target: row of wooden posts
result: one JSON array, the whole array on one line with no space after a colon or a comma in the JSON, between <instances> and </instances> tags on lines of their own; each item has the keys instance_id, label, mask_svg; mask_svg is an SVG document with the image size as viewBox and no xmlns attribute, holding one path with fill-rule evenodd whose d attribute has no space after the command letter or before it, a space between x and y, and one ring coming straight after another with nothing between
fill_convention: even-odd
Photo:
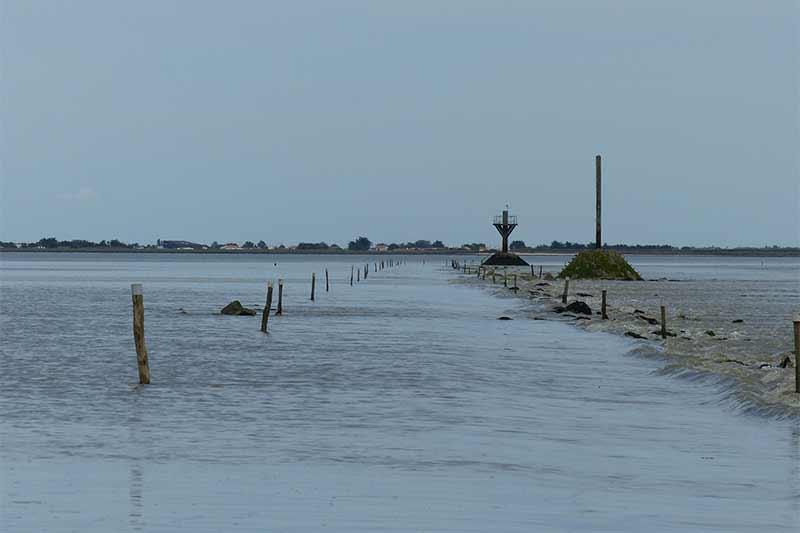
<instances>
[{"instance_id":1,"label":"row of wooden posts","mask_svg":"<svg viewBox=\"0 0 800 533\"><path fill-rule=\"evenodd\" d=\"M133 331L134 341L137 357L137 364L140 384L149 384L151 379L149 365L148 352L145 344L143 290L142 284L136 283L131 285L133 316ZM267 281L266 302L262 315L260 331L268 334L268 320L272 308L273 292L273 281ZM355 271L357 283L361 281L362 270L364 281L368 278L371 263L366 263L363 268L359 267L356 271L355 265L351 266L351 270L349 282L353 287ZM374 263L374 272L401 265L407 262L403 259L387 259ZM284 283L283 279L278 279L278 299L275 315L283 315L283 289ZM315 302L316 284L316 274L314 271L311 276L311 285L310 300ZM330 284L329 271L325 268L325 291L330 292Z\"/></svg>"},{"instance_id":2,"label":"row of wooden posts","mask_svg":"<svg viewBox=\"0 0 800 533\"><path fill-rule=\"evenodd\" d=\"M794 315L793 320L795 367L795 392L800 394L800 359L800 313ZM666 306L662 304L660 307L660 335L665 341L668 336ZM609 318L607 312L607 289L601 290L601 318L606 321ZM450 266L455 270L459 270L463 269L464 274L470 274L472 269L466 263L462 265L459 261L453 259ZM563 291L561 297L562 304L567 304L568 299L570 278L566 277L564 281ZM477 276L485 280L487 268L481 265L476 267ZM508 288L507 274L504 268L503 273L503 286ZM512 290L518 290L517 283L517 274L513 274L513 285ZM496 282L496 274L495 269L491 269L491 275L492 283ZM538 278L542 280L543 272L543 267L539 265L539 273ZM531 275L535 278L534 266L531 264Z\"/></svg>"}]
</instances>

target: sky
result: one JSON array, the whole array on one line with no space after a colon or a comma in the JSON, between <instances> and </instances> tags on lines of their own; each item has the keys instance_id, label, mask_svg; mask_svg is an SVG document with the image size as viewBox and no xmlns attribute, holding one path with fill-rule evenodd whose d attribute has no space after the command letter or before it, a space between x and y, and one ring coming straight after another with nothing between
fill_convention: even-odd
<instances>
[{"instance_id":1,"label":"sky","mask_svg":"<svg viewBox=\"0 0 800 533\"><path fill-rule=\"evenodd\" d=\"M528 0L512 1L436 0L303 2L170 0L110 1L1 0L0 5L0 240L31 241L47 236L150 243L160 239L235 242L263 240L272 245L312 241L344 244L360 234L384 243L436 238L452 245L473 242L500 243L490 219L508 204L520 223L512 238L531 244L558 241L589 242L594 239L594 157L603 154L604 241L611 243L664 243L676 245L797 245L800 238L799 4L797 0Z\"/></svg>"}]
</instances>

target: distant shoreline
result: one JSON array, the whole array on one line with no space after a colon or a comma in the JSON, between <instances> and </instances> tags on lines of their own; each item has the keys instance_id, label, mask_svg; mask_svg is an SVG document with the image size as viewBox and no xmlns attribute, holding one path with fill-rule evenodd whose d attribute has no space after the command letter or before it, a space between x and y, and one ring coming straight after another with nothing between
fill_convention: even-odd
<instances>
[{"instance_id":1,"label":"distant shoreline","mask_svg":"<svg viewBox=\"0 0 800 533\"><path fill-rule=\"evenodd\" d=\"M378 257L386 257L396 255L436 255L440 256L465 255L490 255L492 251L480 252L458 249L399 250L381 252L373 251L329 250L249 249L229 250L216 249L200 250L158 249L96 248L1 248L0 253L120 253L143 254L257 255L368 255ZM800 249L785 248L771 249L743 248L719 249L663 250L624 248L607 248L629 255L665 256L758 257L800 257ZM524 257L535 256L574 255L584 249L545 249L532 252L517 252Z\"/></svg>"}]
</instances>

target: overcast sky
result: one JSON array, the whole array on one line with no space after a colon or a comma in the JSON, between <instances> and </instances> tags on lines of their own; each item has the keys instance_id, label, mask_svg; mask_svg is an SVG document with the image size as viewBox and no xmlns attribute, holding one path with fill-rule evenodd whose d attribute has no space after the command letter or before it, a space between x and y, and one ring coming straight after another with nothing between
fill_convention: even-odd
<instances>
[{"instance_id":1,"label":"overcast sky","mask_svg":"<svg viewBox=\"0 0 800 533\"><path fill-rule=\"evenodd\" d=\"M449 244L499 241L489 219L508 203L521 224L513 236L531 243L565 240L588 242L594 238L594 155L604 157L604 237L607 242L740 245L798 245L800 178L798 118L798 1L717 0L323 1L109 1L2 0L0 107L2 112L0 240L28 241L45 236L154 242L157 238L220 241L264 240L270 244L321 241L344 243L362 233L374 241L441 240Z\"/></svg>"}]
</instances>

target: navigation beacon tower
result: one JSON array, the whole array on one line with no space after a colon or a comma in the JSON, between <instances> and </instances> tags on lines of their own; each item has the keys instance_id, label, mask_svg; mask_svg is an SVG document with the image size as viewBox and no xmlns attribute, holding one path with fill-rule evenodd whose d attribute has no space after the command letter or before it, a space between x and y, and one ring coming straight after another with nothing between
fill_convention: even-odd
<instances>
[{"instance_id":1,"label":"navigation beacon tower","mask_svg":"<svg viewBox=\"0 0 800 533\"><path fill-rule=\"evenodd\" d=\"M513 266L526 266L529 264L514 253L509 252L508 241L509 236L517 226L517 217L509 215L508 204L500 216L495 216L493 224L502 237L502 246L501 251L494 254L484 261L482 265Z\"/></svg>"}]
</instances>

